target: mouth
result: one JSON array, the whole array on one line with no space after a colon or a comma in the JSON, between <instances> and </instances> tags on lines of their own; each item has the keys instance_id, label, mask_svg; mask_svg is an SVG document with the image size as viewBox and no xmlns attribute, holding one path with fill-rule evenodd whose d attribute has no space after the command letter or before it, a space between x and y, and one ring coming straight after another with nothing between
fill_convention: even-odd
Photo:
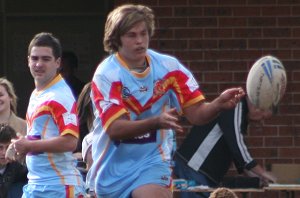
<instances>
[{"instance_id":1,"label":"mouth","mask_svg":"<svg viewBox=\"0 0 300 198\"><path fill-rule=\"evenodd\" d=\"M43 74L43 71L39 70L35 70L34 73L35 75L39 76Z\"/></svg>"},{"instance_id":2,"label":"mouth","mask_svg":"<svg viewBox=\"0 0 300 198\"><path fill-rule=\"evenodd\" d=\"M135 51L139 53L145 53L146 49L144 47L140 47L135 50Z\"/></svg>"}]
</instances>

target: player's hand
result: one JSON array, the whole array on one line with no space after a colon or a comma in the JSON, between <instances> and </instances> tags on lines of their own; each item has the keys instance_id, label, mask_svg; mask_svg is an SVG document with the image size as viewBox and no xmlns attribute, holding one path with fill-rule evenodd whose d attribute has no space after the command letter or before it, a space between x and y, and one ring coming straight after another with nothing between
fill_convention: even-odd
<instances>
[{"instance_id":1,"label":"player's hand","mask_svg":"<svg viewBox=\"0 0 300 198\"><path fill-rule=\"evenodd\" d=\"M177 108L173 108L168 111L162 113L158 118L158 125L160 129L172 129L176 131L177 132L182 132L184 131L182 126L179 123L180 117L176 109Z\"/></svg>"},{"instance_id":2,"label":"player's hand","mask_svg":"<svg viewBox=\"0 0 300 198\"><path fill-rule=\"evenodd\" d=\"M21 139L15 140L13 141L15 150L16 150L18 156L19 155L26 155L29 151L29 146L30 142L27 138L23 137L19 138Z\"/></svg>"},{"instance_id":3,"label":"player's hand","mask_svg":"<svg viewBox=\"0 0 300 198\"><path fill-rule=\"evenodd\" d=\"M9 161L15 161L16 159L16 153L17 153L15 149L14 148L14 143L11 143L8 147L5 154L5 159Z\"/></svg>"},{"instance_id":4,"label":"player's hand","mask_svg":"<svg viewBox=\"0 0 300 198\"><path fill-rule=\"evenodd\" d=\"M245 93L243 89L239 87L240 88L232 88L228 89L221 93L218 99L221 109L225 110L234 108L241 99L242 98L245 96Z\"/></svg>"},{"instance_id":5,"label":"player's hand","mask_svg":"<svg viewBox=\"0 0 300 198\"><path fill-rule=\"evenodd\" d=\"M15 147L15 143L13 143L17 140L12 140L12 142L7 149L6 152L5 156L6 160L10 161L9 162L13 161L17 161L23 163L25 155L24 154L20 154L20 153L16 151Z\"/></svg>"}]
</instances>

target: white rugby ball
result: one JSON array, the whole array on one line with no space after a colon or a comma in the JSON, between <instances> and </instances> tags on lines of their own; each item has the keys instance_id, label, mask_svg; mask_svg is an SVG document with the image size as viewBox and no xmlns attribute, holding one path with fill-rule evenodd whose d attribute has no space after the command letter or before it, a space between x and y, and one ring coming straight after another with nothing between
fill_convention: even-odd
<instances>
[{"instance_id":1,"label":"white rugby ball","mask_svg":"<svg viewBox=\"0 0 300 198\"><path fill-rule=\"evenodd\" d=\"M257 107L263 110L274 110L277 106L284 94L286 89L287 81L286 72L284 67L280 60L273 56L264 56L255 62L249 71L246 83L246 88L247 94L251 103Z\"/></svg>"}]
</instances>

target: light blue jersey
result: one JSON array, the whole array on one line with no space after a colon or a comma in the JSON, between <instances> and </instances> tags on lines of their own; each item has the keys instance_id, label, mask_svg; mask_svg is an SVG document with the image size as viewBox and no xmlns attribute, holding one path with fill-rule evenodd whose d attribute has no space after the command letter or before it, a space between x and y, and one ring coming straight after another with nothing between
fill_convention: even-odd
<instances>
[{"instance_id":1,"label":"light blue jersey","mask_svg":"<svg viewBox=\"0 0 300 198\"><path fill-rule=\"evenodd\" d=\"M27 122L27 138L33 141L43 139L48 139L69 134L70 134L78 138L79 134L78 122L76 114L76 105L75 100L70 89L59 74L46 88L40 91L34 90L30 98L26 116ZM28 153L26 157L26 162L29 172L28 174L29 184L36 185L82 185L82 178L75 165L75 159L72 154L72 152L52 153L43 152L41 153Z\"/></svg>"},{"instance_id":2,"label":"light blue jersey","mask_svg":"<svg viewBox=\"0 0 300 198\"><path fill-rule=\"evenodd\" d=\"M92 182L95 179L95 183L89 185L95 186L98 197L128 197L133 189L145 184L153 183L168 187L171 185L171 154L174 148L173 144L174 136L173 131L164 129L154 131L150 131L141 136L126 140L118 141L112 141L106 133L106 130L112 122L123 114L127 114L130 120L139 120L148 118L159 115L172 107L176 107L180 114L183 108L196 103L204 99L197 83L191 73L174 58L170 56L160 54L152 50L148 50L146 58L149 66L143 73L132 72L122 59L119 54L112 55L105 59L98 67L94 75L92 82L92 99L94 107L96 119L94 122L94 135L92 149L92 153L94 162L89 174Z\"/></svg>"}]
</instances>

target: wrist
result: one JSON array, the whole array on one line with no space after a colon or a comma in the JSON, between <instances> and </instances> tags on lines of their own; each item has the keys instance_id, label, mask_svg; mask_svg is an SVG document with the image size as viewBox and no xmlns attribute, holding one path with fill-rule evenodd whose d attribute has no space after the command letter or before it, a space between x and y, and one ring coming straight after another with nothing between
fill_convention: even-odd
<instances>
[{"instance_id":1,"label":"wrist","mask_svg":"<svg viewBox=\"0 0 300 198\"><path fill-rule=\"evenodd\" d=\"M151 118L152 120L150 129L153 130L161 129L160 128L159 116L154 116L156 117Z\"/></svg>"}]
</instances>

